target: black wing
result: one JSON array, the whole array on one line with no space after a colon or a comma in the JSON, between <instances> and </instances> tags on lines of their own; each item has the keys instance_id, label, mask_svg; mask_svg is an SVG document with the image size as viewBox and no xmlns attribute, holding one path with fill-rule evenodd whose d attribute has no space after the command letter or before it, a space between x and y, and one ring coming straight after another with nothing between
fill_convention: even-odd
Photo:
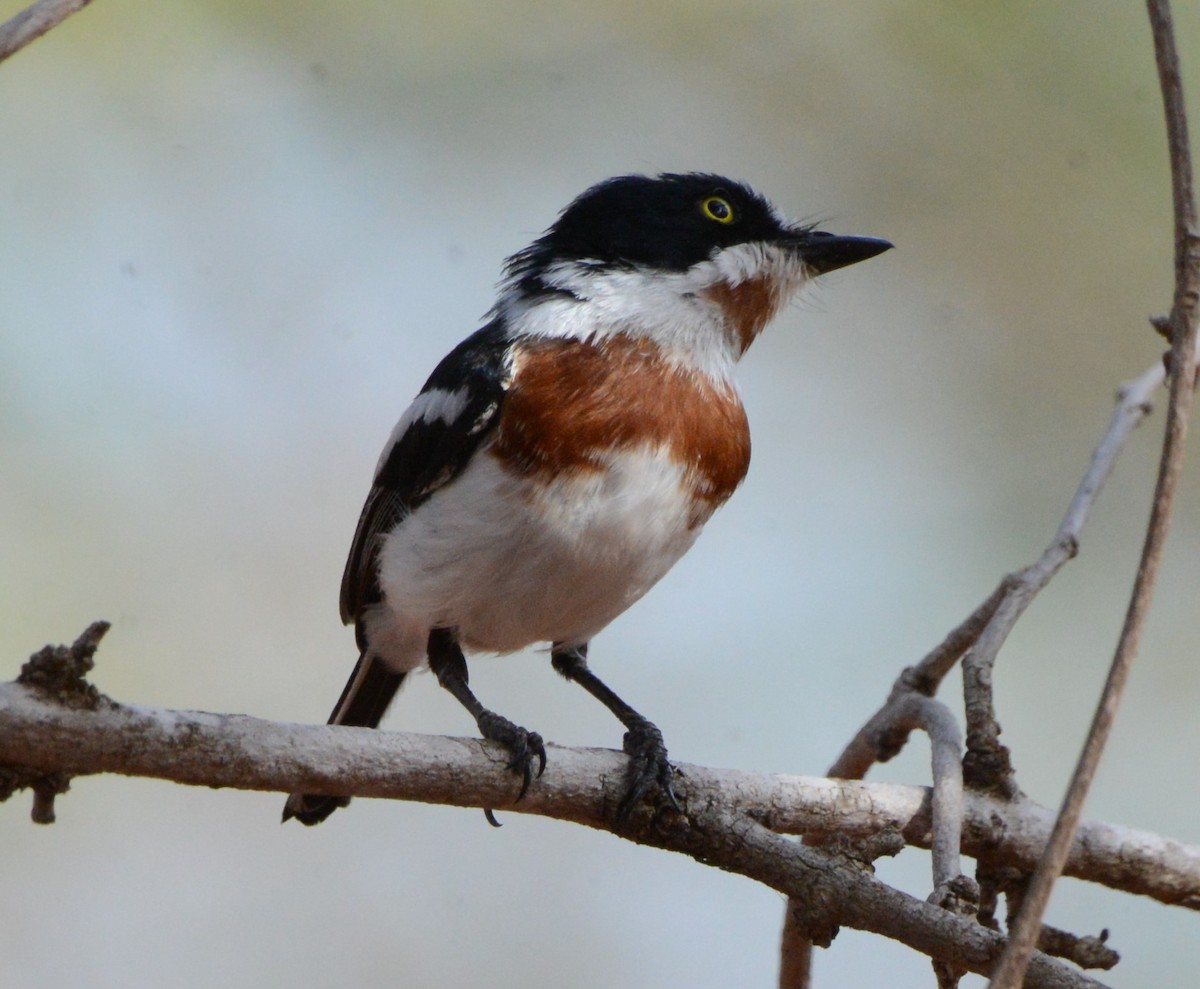
<instances>
[{"instance_id":1,"label":"black wing","mask_svg":"<svg viewBox=\"0 0 1200 989\"><path fill-rule=\"evenodd\" d=\"M363 608L382 599L378 585L377 560L381 541L403 518L458 475L494 427L511 377L510 345L501 323L496 319L459 344L438 365L394 431L361 514L343 576L341 588L341 617L346 624L357 620Z\"/></svg>"}]
</instances>

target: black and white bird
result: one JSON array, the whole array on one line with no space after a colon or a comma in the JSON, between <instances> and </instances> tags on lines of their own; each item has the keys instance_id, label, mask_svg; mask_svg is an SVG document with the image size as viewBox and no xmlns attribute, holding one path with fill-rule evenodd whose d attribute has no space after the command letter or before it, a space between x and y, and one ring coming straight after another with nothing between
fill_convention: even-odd
<instances>
[{"instance_id":1,"label":"black and white bird","mask_svg":"<svg viewBox=\"0 0 1200 989\"><path fill-rule=\"evenodd\" d=\"M341 586L341 619L355 625L359 660L328 721L333 724L376 727L406 676L424 663L475 718L481 736L506 746L523 795L547 760L542 737L485 708L470 689L464 652L507 653L535 643L550 643L552 667L602 701L625 726L624 749L630 759L623 814L656 789L659 799L674 804L671 767L660 731L597 678L586 662L588 641L653 587L691 546L710 517L744 479L750 459L750 433L733 372L738 359L785 303L812 277L877 255L892 245L881 239L837 235L788 221L763 198L741 183L718 175L693 173L614 177L589 189L572 202L543 236L508 260L497 301L485 325L448 353L398 422L382 455L352 543ZM312 826L349 801L345 797L293 793L282 815Z\"/></svg>"}]
</instances>

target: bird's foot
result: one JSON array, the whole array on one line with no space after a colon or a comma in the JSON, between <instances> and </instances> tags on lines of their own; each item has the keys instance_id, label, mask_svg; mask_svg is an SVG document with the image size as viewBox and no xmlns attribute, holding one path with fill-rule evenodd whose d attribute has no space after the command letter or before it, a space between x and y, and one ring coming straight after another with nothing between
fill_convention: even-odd
<instances>
[{"instance_id":1,"label":"bird's foot","mask_svg":"<svg viewBox=\"0 0 1200 989\"><path fill-rule=\"evenodd\" d=\"M623 823L628 820L634 808L653 790L657 787L660 806L667 805L682 814L682 809L677 801L672 784L674 769L669 760L661 731L652 723L645 719L627 731L624 737L623 748L630 758L627 774L629 787L617 810L617 821Z\"/></svg>"},{"instance_id":2,"label":"bird's foot","mask_svg":"<svg viewBox=\"0 0 1200 989\"><path fill-rule=\"evenodd\" d=\"M522 783L517 802L524 797L533 779L542 775L546 764L546 754L543 740L539 733L529 731L490 711L484 711L478 719L478 726L483 738L500 743L509 750L510 756L507 768L521 778ZM537 763L536 775L534 771L535 759Z\"/></svg>"}]
</instances>

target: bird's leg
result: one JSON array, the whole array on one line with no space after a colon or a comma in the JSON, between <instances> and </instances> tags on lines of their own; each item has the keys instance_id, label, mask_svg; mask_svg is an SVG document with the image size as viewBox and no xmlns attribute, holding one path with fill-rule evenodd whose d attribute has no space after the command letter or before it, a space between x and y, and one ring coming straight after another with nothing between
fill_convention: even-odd
<instances>
[{"instance_id":1,"label":"bird's leg","mask_svg":"<svg viewBox=\"0 0 1200 989\"><path fill-rule=\"evenodd\" d=\"M681 811L673 790L672 781L673 771L660 730L649 720L637 712L619 697L590 670L586 661L587 645L571 646L553 643L551 657L553 668L567 679L579 684L613 713L627 729L623 742L623 748L630 758L628 773L629 786L617 812L618 821L627 819L632 810L656 784L662 798L676 810Z\"/></svg>"},{"instance_id":2,"label":"bird's leg","mask_svg":"<svg viewBox=\"0 0 1200 989\"><path fill-rule=\"evenodd\" d=\"M545 769L546 755L543 740L538 733L528 731L484 707L468 687L468 671L464 655L451 630L443 628L434 628L430 633L428 643L429 664L440 684L466 708L475 719L480 733L484 738L504 745L512 755L507 767L523 779L517 801L524 796L534 776L533 765L535 758L538 764L536 776L540 776Z\"/></svg>"}]
</instances>

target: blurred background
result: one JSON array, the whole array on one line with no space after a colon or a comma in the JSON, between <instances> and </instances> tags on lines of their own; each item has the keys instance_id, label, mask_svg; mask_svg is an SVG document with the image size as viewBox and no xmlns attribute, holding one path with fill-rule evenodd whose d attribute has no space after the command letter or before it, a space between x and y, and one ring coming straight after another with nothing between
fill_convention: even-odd
<instances>
[{"instance_id":1,"label":"blurred background","mask_svg":"<svg viewBox=\"0 0 1200 989\"><path fill-rule=\"evenodd\" d=\"M612 173L704 169L747 179L793 216L896 242L895 252L825 278L777 321L746 357L740 375L755 439L749 479L667 580L593 642L593 667L660 727L679 761L820 775L895 678L1049 540L1107 422L1116 385L1157 361L1164 347L1146 321L1171 303L1170 198L1159 94L1143 6L1110 0L1002 4L778 2L225 2L98 2L0 67L0 651L8 680L41 644L71 641L92 619L112 620L93 680L118 701L323 722L353 662L353 638L336 617L340 571L377 456L394 422L439 358L488 310L503 258L535 237L577 192ZM783 902L767 888L599 833L509 813L495 832L477 811L360 800L316 830L278 824L283 797L96 777L76 780L53 828L30 825L28 794L0 806L0 982L15 986L325 987L772 986ZM1024 789L1057 805L1114 647L1144 530L1162 426L1161 411L1135 437L1085 534L1081 554L1030 609L997 665L998 709ZM1192 457L1143 651L1087 815L1199 842L1196 587L1200 581L1200 473ZM1068 881L1057 889L1049 921L1083 933L1108 928L1125 961L1106 978L1115 986L1184 985L1194 971L1195 915ZM620 726L536 652L473 664L473 683L488 704L560 744L620 746ZM847 931L818 960L818 986L930 986L927 962L897 944ZM401 730L472 735L467 715L425 675L405 689L386 724ZM1200 11L1182 3L1177 14L1194 129L1200 125ZM881 876L924 898L930 886L928 857L911 851L880 865ZM919 739L872 778L925 783L928 747Z\"/></svg>"}]
</instances>

